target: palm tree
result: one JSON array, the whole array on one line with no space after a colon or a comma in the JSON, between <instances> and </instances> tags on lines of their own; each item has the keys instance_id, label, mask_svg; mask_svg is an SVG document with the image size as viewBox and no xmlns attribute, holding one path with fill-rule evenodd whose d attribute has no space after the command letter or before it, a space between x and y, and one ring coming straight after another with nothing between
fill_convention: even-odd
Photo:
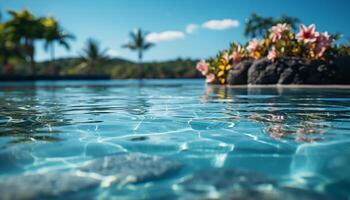
<instances>
[{"instance_id":1,"label":"palm tree","mask_svg":"<svg viewBox=\"0 0 350 200\"><path fill-rule=\"evenodd\" d=\"M293 30L297 30L298 28L298 24L301 22L300 19L299 19L295 17L291 17L286 15L282 15L280 18L275 21L275 24L280 23L286 23L290 25L290 26Z\"/></svg>"},{"instance_id":2,"label":"palm tree","mask_svg":"<svg viewBox=\"0 0 350 200\"><path fill-rule=\"evenodd\" d=\"M54 48L56 43L63 46L66 50L70 50L70 46L67 40L71 40L75 38L73 35L66 32L62 30L57 21L52 17L47 17L49 18L43 18L40 20L45 30L44 31L44 37L45 41L44 48L46 51L50 50L51 58L51 63L53 63L55 59L55 50Z\"/></svg>"},{"instance_id":3,"label":"palm tree","mask_svg":"<svg viewBox=\"0 0 350 200\"><path fill-rule=\"evenodd\" d=\"M140 66L142 63L143 56L143 52L154 46L154 44L146 41L147 32L144 32L140 29L135 30L137 31L131 32L130 33L130 37L131 41L123 46L125 48L127 48L133 51L137 51L138 55L139 62ZM141 80L144 76L143 71L143 66L141 66L141 69L140 76Z\"/></svg>"},{"instance_id":4,"label":"palm tree","mask_svg":"<svg viewBox=\"0 0 350 200\"><path fill-rule=\"evenodd\" d=\"M2 59L1 62L3 67L10 67L10 69L12 65L9 64L9 59L12 57L16 57L14 56L21 58L20 45L11 39L13 37L10 32L8 26L7 28L6 23L0 23L0 58Z\"/></svg>"},{"instance_id":5,"label":"palm tree","mask_svg":"<svg viewBox=\"0 0 350 200\"><path fill-rule=\"evenodd\" d=\"M10 52L8 46L8 36L6 32L6 30L4 24L0 24L0 54L2 58L2 65L5 66L8 64L8 60Z\"/></svg>"},{"instance_id":6,"label":"palm tree","mask_svg":"<svg viewBox=\"0 0 350 200\"><path fill-rule=\"evenodd\" d=\"M88 67L88 73L90 74L92 73L96 73L96 66L99 64L106 62L109 58L107 54L108 49L105 49L101 50L100 45L100 44L97 40L93 39L89 38L91 39L88 39L84 48L83 49L82 56L83 64Z\"/></svg>"},{"instance_id":7,"label":"palm tree","mask_svg":"<svg viewBox=\"0 0 350 200\"><path fill-rule=\"evenodd\" d=\"M276 19L275 19L271 17L262 17L258 15L254 12L246 22L245 30L244 31L244 35L247 37L253 38L258 37L262 37L266 35L271 27L279 23L286 23L290 25L293 30L297 29L297 24L301 21L297 18L284 15Z\"/></svg>"},{"instance_id":8,"label":"palm tree","mask_svg":"<svg viewBox=\"0 0 350 200\"><path fill-rule=\"evenodd\" d=\"M248 37L254 38L260 36L264 36L269 28L274 24L274 19L271 17L264 18L264 17L259 16L255 13L253 13L247 21L246 21L244 33L245 36Z\"/></svg>"},{"instance_id":9,"label":"palm tree","mask_svg":"<svg viewBox=\"0 0 350 200\"><path fill-rule=\"evenodd\" d=\"M59 71L58 67L56 66L57 67L54 66L55 56L55 43L56 43L62 46L67 50L70 50L70 46L68 42L68 40L70 40L74 39L74 36L62 30L62 29L56 20L52 17L47 17L49 18L41 18L40 21L43 27L43 33L45 41L44 46L45 51L50 51L51 57L50 67L52 71L52 73L56 76Z\"/></svg>"},{"instance_id":10,"label":"palm tree","mask_svg":"<svg viewBox=\"0 0 350 200\"><path fill-rule=\"evenodd\" d=\"M10 16L13 18L6 22L5 26L9 31L11 36L11 40L16 42L20 44L23 48L25 59L29 63L30 69L31 74L33 75L36 73L35 68L35 48L34 44L35 40L43 38L42 31L42 27L38 19L36 19L34 15L27 10L23 10L21 11L9 11Z\"/></svg>"}]
</instances>

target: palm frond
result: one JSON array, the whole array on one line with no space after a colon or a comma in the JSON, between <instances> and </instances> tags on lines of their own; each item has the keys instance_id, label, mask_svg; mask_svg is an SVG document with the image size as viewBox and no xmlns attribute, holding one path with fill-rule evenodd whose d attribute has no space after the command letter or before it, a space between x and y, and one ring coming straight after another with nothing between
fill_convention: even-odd
<instances>
[{"instance_id":1,"label":"palm frond","mask_svg":"<svg viewBox=\"0 0 350 200\"><path fill-rule=\"evenodd\" d=\"M136 29L138 30L129 33L130 37L130 42L121 46L124 48L127 48L131 50L132 51L137 51L139 55L140 60L142 59L143 51L148 49L154 46L154 44L146 41L146 37L148 33L148 32L143 31L140 29Z\"/></svg>"}]
</instances>

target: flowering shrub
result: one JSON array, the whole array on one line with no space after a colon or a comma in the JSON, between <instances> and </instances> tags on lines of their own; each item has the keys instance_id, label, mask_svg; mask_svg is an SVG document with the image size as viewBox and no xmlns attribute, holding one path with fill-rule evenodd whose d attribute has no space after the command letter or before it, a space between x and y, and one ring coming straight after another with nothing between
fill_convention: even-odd
<instances>
[{"instance_id":1,"label":"flowering shrub","mask_svg":"<svg viewBox=\"0 0 350 200\"><path fill-rule=\"evenodd\" d=\"M266 36L260 40L256 39L255 38L243 45L236 43L232 43L229 50L223 50L214 58L209 59L208 61L202 60L197 64L197 68L206 78L206 83L213 83L226 84L229 70L234 69L238 63L244 60L256 60L265 57L273 62L282 57L298 57L307 60L311 60L315 59L329 61L339 56L350 55L350 49L349 45L342 45L334 44L334 41L341 37L338 35L330 35L326 32L323 33L317 32L314 24L308 25L310 26L301 25L298 33L293 33L291 27L285 23L283 24L278 24L272 27L271 28Z\"/></svg>"}]
</instances>

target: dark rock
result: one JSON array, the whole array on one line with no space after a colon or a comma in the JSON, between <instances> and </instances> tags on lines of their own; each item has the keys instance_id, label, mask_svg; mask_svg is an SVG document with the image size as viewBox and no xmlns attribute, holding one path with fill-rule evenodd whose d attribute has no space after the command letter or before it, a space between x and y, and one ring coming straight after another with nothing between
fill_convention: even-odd
<instances>
[{"instance_id":1,"label":"dark rock","mask_svg":"<svg viewBox=\"0 0 350 200\"><path fill-rule=\"evenodd\" d=\"M350 56L345 56L335 59L334 61L328 62L321 60L316 60L306 61L302 59L293 57L287 57L281 58L273 62L265 58L260 59L253 62L249 61L244 61L241 63L237 64L236 68L231 70L228 75L228 84L234 85L239 84L312 84L350 84Z\"/></svg>"},{"instance_id":2,"label":"dark rock","mask_svg":"<svg viewBox=\"0 0 350 200\"><path fill-rule=\"evenodd\" d=\"M1 178L0 185L0 194L2 200L14 200L41 199L51 197L57 197L62 195L69 194L82 191L82 190L97 187L100 181L91 178L78 176L71 174L32 174L34 175L14 176Z\"/></svg>"},{"instance_id":3,"label":"dark rock","mask_svg":"<svg viewBox=\"0 0 350 200\"><path fill-rule=\"evenodd\" d=\"M265 67L260 67L260 69L262 69L257 71L253 64L251 69L251 74L248 76L252 75L251 79L249 83L252 84L293 84L295 79L295 75L297 71L299 68L303 68L302 60L301 60L297 58L282 58L274 62L269 61L265 58L263 62L257 61L255 62L260 65L263 64L267 65ZM297 81L301 82L300 80ZM297 78L300 79L300 77ZM253 78L256 77L258 78Z\"/></svg>"},{"instance_id":4,"label":"dark rock","mask_svg":"<svg viewBox=\"0 0 350 200\"><path fill-rule=\"evenodd\" d=\"M339 84L350 84L350 56L343 56L345 57L340 57L336 59L335 58L334 64L337 70L337 74L336 76Z\"/></svg>"},{"instance_id":5,"label":"dark rock","mask_svg":"<svg viewBox=\"0 0 350 200\"><path fill-rule=\"evenodd\" d=\"M274 64L271 61L266 58L264 58L253 62L252 66L249 68L248 73L248 84L276 84L278 79L276 72L276 66L270 64Z\"/></svg>"},{"instance_id":6,"label":"dark rock","mask_svg":"<svg viewBox=\"0 0 350 200\"><path fill-rule=\"evenodd\" d=\"M294 78L295 74L295 72L292 68L288 68L284 70L281 74L278 81L278 84L289 84L293 83Z\"/></svg>"},{"instance_id":7,"label":"dark rock","mask_svg":"<svg viewBox=\"0 0 350 200\"><path fill-rule=\"evenodd\" d=\"M319 73L318 68L320 65L324 65L325 63L324 61L316 60L311 60L313 61L306 62L304 66L298 72L298 73L302 78L302 84L326 84L324 78L320 72Z\"/></svg>"},{"instance_id":8,"label":"dark rock","mask_svg":"<svg viewBox=\"0 0 350 200\"><path fill-rule=\"evenodd\" d=\"M145 136L141 136L137 137L134 137L130 138L130 141L144 141L149 139L149 137Z\"/></svg>"},{"instance_id":9,"label":"dark rock","mask_svg":"<svg viewBox=\"0 0 350 200\"><path fill-rule=\"evenodd\" d=\"M243 61L234 66L233 65L233 69L228 73L228 84L234 85L247 84L248 71L252 63L252 61L246 60L248 61Z\"/></svg>"},{"instance_id":10,"label":"dark rock","mask_svg":"<svg viewBox=\"0 0 350 200\"><path fill-rule=\"evenodd\" d=\"M107 156L92 161L79 169L86 172L92 172L100 174L106 176L115 176L117 182L132 182L134 183L147 181L160 178L173 172L175 172L183 166L179 162L163 158L156 156L151 156L143 154L137 153L124 153L115 155Z\"/></svg>"}]
</instances>

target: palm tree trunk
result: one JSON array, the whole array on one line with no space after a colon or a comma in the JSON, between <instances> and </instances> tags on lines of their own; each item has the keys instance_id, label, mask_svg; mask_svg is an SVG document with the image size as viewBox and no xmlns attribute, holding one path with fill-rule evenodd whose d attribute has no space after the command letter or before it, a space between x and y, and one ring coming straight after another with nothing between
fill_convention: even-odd
<instances>
[{"instance_id":1,"label":"palm tree trunk","mask_svg":"<svg viewBox=\"0 0 350 200\"><path fill-rule=\"evenodd\" d=\"M25 48L24 46L27 55L30 69L30 75L31 75L35 76L36 72L35 68L34 53L34 46L33 41L29 39L25 39Z\"/></svg>"},{"instance_id":2,"label":"palm tree trunk","mask_svg":"<svg viewBox=\"0 0 350 200\"><path fill-rule=\"evenodd\" d=\"M32 43L30 46L30 53L29 51L30 57L30 66L32 75L35 76L36 74L35 60L34 56L35 54L34 50L35 52L34 47Z\"/></svg>"},{"instance_id":3,"label":"palm tree trunk","mask_svg":"<svg viewBox=\"0 0 350 200\"><path fill-rule=\"evenodd\" d=\"M2 62L3 66L4 66L8 64L8 54L6 49L3 53L3 64Z\"/></svg>"},{"instance_id":4,"label":"palm tree trunk","mask_svg":"<svg viewBox=\"0 0 350 200\"><path fill-rule=\"evenodd\" d=\"M6 51L6 49L3 55L3 63L2 61L3 67L3 72L8 73L9 73L7 66L8 68L8 55Z\"/></svg>"},{"instance_id":5,"label":"palm tree trunk","mask_svg":"<svg viewBox=\"0 0 350 200\"><path fill-rule=\"evenodd\" d=\"M52 71L54 76L57 76L58 75L58 71L57 66L56 68L54 61L55 63L55 47L53 41L50 45L50 53L51 59L50 63Z\"/></svg>"},{"instance_id":6,"label":"palm tree trunk","mask_svg":"<svg viewBox=\"0 0 350 200\"><path fill-rule=\"evenodd\" d=\"M55 60L55 53L54 44L53 42L50 46L52 47L50 47L51 49L51 62L53 63Z\"/></svg>"},{"instance_id":7,"label":"palm tree trunk","mask_svg":"<svg viewBox=\"0 0 350 200\"><path fill-rule=\"evenodd\" d=\"M138 55L139 61L139 65L140 71L139 78L142 79L144 78L144 67L142 63L142 50L139 50Z\"/></svg>"}]
</instances>

